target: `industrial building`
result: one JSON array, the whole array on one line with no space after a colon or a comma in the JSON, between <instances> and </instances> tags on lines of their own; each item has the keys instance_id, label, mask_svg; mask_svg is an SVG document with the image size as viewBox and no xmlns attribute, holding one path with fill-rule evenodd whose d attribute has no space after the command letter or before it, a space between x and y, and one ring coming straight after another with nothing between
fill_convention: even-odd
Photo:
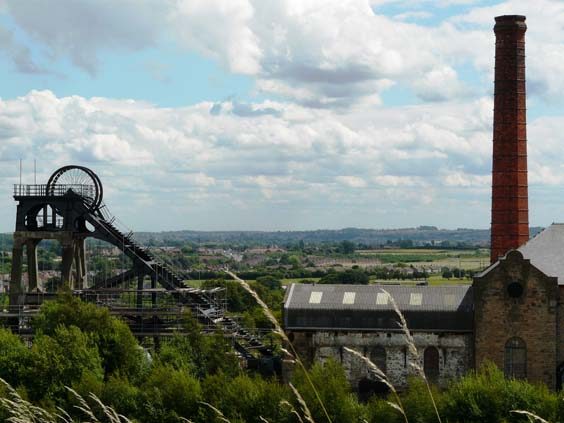
<instances>
[{"instance_id":1,"label":"industrial building","mask_svg":"<svg viewBox=\"0 0 564 423\"><path fill-rule=\"evenodd\" d=\"M333 358L342 364L353 386L361 393L382 388L362 360L347 352L344 347L352 348L368 357L385 372L391 383L401 389L407 385L409 375L418 371L411 363L423 369L428 379L441 386L488 361L495 363L507 376L544 383L551 388L561 388L564 377L564 337L560 329L564 326L564 224L553 224L529 241L527 166L525 58L525 16L497 16L494 29L496 40L492 178L491 265L475 277L472 286L293 285L288 289L284 306L284 325L299 354L308 362ZM416 357L410 353L390 297L394 300L406 320L418 352Z\"/></svg>"}]
</instances>

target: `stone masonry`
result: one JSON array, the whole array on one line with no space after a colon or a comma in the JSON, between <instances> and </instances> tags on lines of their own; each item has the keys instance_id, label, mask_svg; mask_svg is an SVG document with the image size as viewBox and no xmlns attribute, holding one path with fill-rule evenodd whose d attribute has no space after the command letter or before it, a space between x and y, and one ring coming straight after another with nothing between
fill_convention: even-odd
<instances>
[{"instance_id":1,"label":"stone masonry","mask_svg":"<svg viewBox=\"0 0 564 423\"><path fill-rule=\"evenodd\" d=\"M474 277L474 298L475 364L478 368L488 361L495 363L500 369L504 369L505 351L506 343L510 338L517 337L525 341L527 358L526 377L530 382L543 382L553 389L556 384L555 378L557 363L557 308L559 292L556 278L547 276L532 265L519 251L513 250L500 260L496 266L482 276ZM521 295L511 295L509 285L516 282L523 287Z\"/></svg>"},{"instance_id":2,"label":"stone masonry","mask_svg":"<svg viewBox=\"0 0 564 423\"><path fill-rule=\"evenodd\" d=\"M472 347L472 334L433 332L414 332L413 336L418 352L418 358L411 357L407 345L405 336L400 332L366 332L319 331L315 332L292 332L293 343L299 355L309 362L316 361L324 361L331 358L342 364L348 379L354 389L358 389L359 384L363 379L376 380L363 360L345 351L343 347L351 348L368 357L375 348L380 347L380 351L385 351L385 356L383 364L377 363L386 374L391 383L399 390L407 388L408 376L417 374L415 368L410 363L417 364L420 368L424 368L423 357L425 349L429 347L437 347L439 354L439 377L437 381L439 386L446 386L448 382L460 377L469 371L473 366Z\"/></svg>"}]
</instances>

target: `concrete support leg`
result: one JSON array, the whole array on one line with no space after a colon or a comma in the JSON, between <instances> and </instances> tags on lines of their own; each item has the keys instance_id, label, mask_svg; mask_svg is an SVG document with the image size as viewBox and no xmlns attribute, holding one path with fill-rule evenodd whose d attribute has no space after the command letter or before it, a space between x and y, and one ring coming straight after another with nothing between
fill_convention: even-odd
<instances>
[{"instance_id":1,"label":"concrete support leg","mask_svg":"<svg viewBox=\"0 0 564 423\"><path fill-rule=\"evenodd\" d=\"M23 246L21 242L15 239L13 249L12 256L12 260L11 279L9 289L9 300L11 306L16 306L19 304L20 296L24 292L22 281L22 272L23 250Z\"/></svg>"},{"instance_id":2,"label":"concrete support leg","mask_svg":"<svg viewBox=\"0 0 564 423\"><path fill-rule=\"evenodd\" d=\"M79 250L78 241L74 241L76 242L73 242L73 260L75 268L75 272L74 276L75 286L76 289L81 289L83 288L82 283L82 273L83 271L81 267L81 264L79 256Z\"/></svg>"},{"instance_id":3,"label":"concrete support leg","mask_svg":"<svg viewBox=\"0 0 564 423\"><path fill-rule=\"evenodd\" d=\"M28 292L36 291L38 287L38 269L37 250L37 246L40 240L36 239L29 239L26 243L26 252L28 268Z\"/></svg>"},{"instance_id":4,"label":"concrete support leg","mask_svg":"<svg viewBox=\"0 0 564 423\"><path fill-rule=\"evenodd\" d=\"M71 271L73 262L74 250L72 242L70 243L62 245L62 267L61 271L62 285L66 287L73 288L72 281L72 275Z\"/></svg>"},{"instance_id":5,"label":"concrete support leg","mask_svg":"<svg viewBox=\"0 0 564 423\"><path fill-rule=\"evenodd\" d=\"M85 243L85 239L80 239L82 240L77 241L79 246L79 260L82 271L81 286L85 288L86 287L88 286L87 281L87 272L86 259L85 252L86 248Z\"/></svg>"},{"instance_id":6,"label":"concrete support leg","mask_svg":"<svg viewBox=\"0 0 564 423\"><path fill-rule=\"evenodd\" d=\"M83 289L86 285L86 271L85 248L85 239L78 239L73 241L74 259L74 263L76 272L76 287L79 289Z\"/></svg>"}]
</instances>

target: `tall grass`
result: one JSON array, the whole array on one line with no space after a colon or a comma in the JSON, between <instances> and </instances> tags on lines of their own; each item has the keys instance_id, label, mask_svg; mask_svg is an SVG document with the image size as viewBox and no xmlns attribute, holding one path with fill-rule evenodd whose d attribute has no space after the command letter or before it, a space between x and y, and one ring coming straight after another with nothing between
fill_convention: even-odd
<instances>
[{"instance_id":1,"label":"tall grass","mask_svg":"<svg viewBox=\"0 0 564 423\"><path fill-rule=\"evenodd\" d=\"M57 412L50 412L40 407L34 405L25 399L3 379L0 379L0 384L5 388L5 395L0 397L0 407L5 410L8 414L7 422L12 423L73 423L74 421L68 412L57 406ZM85 399L73 389L66 387L79 403L74 407L81 412L89 423L133 423L130 419L118 413L111 407L106 405L95 395L91 393L89 397L100 410L95 412Z\"/></svg>"},{"instance_id":2,"label":"tall grass","mask_svg":"<svg viewBox=\"0 0 564 423\"><path fill-rule=\"evenodd\" d=\"M416 370L418 375L423 379L427 388L429 396L436 414L437 419L439 423L442 423L442 421L428 380L423 369L418 361L419 354L412 335L409 329L405 318L393 297L384 289L381 290L387 295L398 318L398 323L404 335L410 354L415 360L410 360L409 362L412 367Z\"/></svg>"},{"instance_id":3,"label":"tall grass","mask_svg":"<svg viewBox=\"0 0 564 423\"><path fill-rule=\"evenodd\" d=\"M328 422L332 423L332 420L328 412L326 407L321 398L318 390L315 386L304 363L295 349L292 343L268 306L250 286L248 283L229 270L225 272L235 280L252 296L262 309L266 316L273 325L274 327L274 332L279 335L290 348L291 352L290 356L294 359L295 363L299 365L302 370L321 407ZM305 402L297 390L293 389L294 395L298 394L297 399L300 404L305 404ZM314 423L312 418L310 423Z\"/></svg>"}]
</instances>

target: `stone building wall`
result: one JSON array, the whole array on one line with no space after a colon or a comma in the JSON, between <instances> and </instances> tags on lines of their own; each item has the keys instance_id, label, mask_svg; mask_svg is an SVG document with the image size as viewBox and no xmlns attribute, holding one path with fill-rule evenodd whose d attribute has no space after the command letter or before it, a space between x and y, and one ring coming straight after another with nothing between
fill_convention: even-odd
<instances>
[{"instance_id":1,"label":"stone building wall","mask_svg":"<svg viewBox=\"0 0 564 423\"><path fill-rule=\"evenodd\" d=\"M371 332L315 331L317 332L291 332L291 338L296 349L301 357L309 363L313 361L323 361L331 358L342 364L353 389L358 389L359 384L363 379L376 380L370 373L364 361L345 351L343 347L354 349L377 362L385 371L391 383L398 389L405 389L409 375L414 375L417 371L408 363L415 362L422 368L424 367L423 358L425 349L429 347L437 347L439 358L439 374L437 382L440 386L445 386L450 381L460 377L472 368L473 358L472 346L473 340L471 333L456 333L414 332L413 336L419 355L415 361L410 357L405 337L401 332ZM385 350L385 364L378 363L378 359L370 355L375 351L379 352Z\"/></svg>"},{"instance_id":2,"label":"stone building wall","mask_svg":"<svg viewBox=\"0 0 564 423\"><path fill-rule=\"evenodd\" d=\"M476 277L474 281L475 331L475 360L477 369L487 361L493 361L500 369L504 369L506 344L512 338L517 337L523 340L526 346L526 376L529 381L546 383L549 387L554 388L556 384L557 350L557 319L558 287L556 278L546 276L532 265L517 251L512 251L498 262L497 266L481 277ZM522 294L516 297L510 294L509 285L516 282L522 286Z\"/></svg>"}]
</instances>

